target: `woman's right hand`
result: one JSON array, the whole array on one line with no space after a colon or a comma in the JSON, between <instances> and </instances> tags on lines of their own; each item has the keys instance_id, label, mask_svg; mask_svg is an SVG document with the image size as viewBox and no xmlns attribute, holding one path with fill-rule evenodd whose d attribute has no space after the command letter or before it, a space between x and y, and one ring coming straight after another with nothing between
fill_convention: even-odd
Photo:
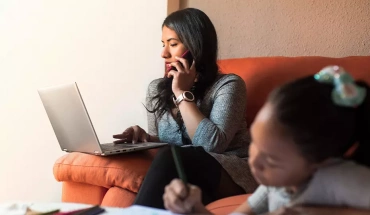
<instances>
[{"instance_id":1,"label":"woman's right hand","mask_svg":"<svg viewBox=\"0 0 370 215\"><path fill-rule=\"evenodd\" d=\"M172 86L172 90L175 96L178 97L182 92L190 90L197 78L197 74L195 66L195 62L193 61L191 66L188 65L192 62L187 62L187 60L183 58L177 57L175 58L179 61L173 62L169 65L176 67L177 71L176 70L172 70L167 73L167 77L169 78L173 77Z\"/></svg>"},{"instance_id":2,"label":"woman's right hand","mask_svg":"<svg viewBox=\"0 0 370 215\"><path fill-rule=\"evenodd\" d=\"M112 138L119 139L119 140L114 141L115 144L131 142L134 144L138 142L148 142L150 138L149 134L143 129L137 125L127 128L122 134L118 134L112 136L114 137Z\"/></svg>"},{"instance_id":3,"label":"woman's right hand","mask_svg":"<svg viewBox=\"0 0 370 215\"><path fill-rule=\"evenodd\" d=\"M209 213L205 208L201 201L201 192L200 188L194 185L188 184L188 190L184 183L179 179L173 179L170 184L166 186L164 195L163 196L164 204L165 208L169 210L174 213L180 213L184 214L189 213Z\"/></svg>"}]
</instances>

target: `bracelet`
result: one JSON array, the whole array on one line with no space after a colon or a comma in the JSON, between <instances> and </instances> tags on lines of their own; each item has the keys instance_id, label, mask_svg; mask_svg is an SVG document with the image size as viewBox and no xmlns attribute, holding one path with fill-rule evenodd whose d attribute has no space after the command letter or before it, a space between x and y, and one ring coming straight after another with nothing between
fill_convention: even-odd
<instances>
[{"instance_id":1,"label":"bracelet","mask_svg":"<svg viewBox=\"0 0 370 215\"><path fill-rule=\"evenodd\" d=\"M147 134L147 142L151 142L151 135Z\"/></svg>"}]
</instances>

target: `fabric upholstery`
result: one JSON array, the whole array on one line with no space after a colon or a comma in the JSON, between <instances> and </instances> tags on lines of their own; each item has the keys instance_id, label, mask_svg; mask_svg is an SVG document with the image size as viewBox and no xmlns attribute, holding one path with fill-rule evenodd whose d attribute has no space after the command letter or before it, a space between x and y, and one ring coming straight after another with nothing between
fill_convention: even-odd
<instances>
[{"instance_id":1,"label":"fabric upholstery","mask_svg":"<svg viewBox=\"0 0 370 215\"><path fill-rule=\"evenodd\" d=\"M248 125L252 123L255 116L258 111L264 103L269 93L276 87L298 78L314 74L324 67L330 65L338 65L343 67L357 79L362 79L370 83L370 56L356 56L341 58L337 58L317 57L311 56L309 57L268 57L250 58L228 59L219 61L220 70L224 73L234 73L242 77L242 79L246 82L247 92L247 112L246 116Z\"/></svg>"},{"instance_id":2,"label":"fabric upholstery","mask_svg":"<svg viewBox=\"0 0 370 215\"><path fill-rule=\"evenodd\" d=\"M101 203L108 190L108 189L103 187L94 185L76 182L70 181L65 181L64 183L63 181L62 192L62 200L63 202L67 202L82 203L95 205Z\"/></svg>"},{"instance_id":3,"label":"fabric upholstery","mask_svg":"<svg viewBox=\"0 0 370 215\"><path fill-rule=\"evenodd\" d=\"M228 214L232 211L234 210L240 205L245 202L250 195L251 194L247 194L243 195L239 195L230 197L215 201L215 202L208 204L206 208L212 212L213 214L220 215L224 215Z\"/></svg>"},{"instance_id":4,"label":"fabric upholstery","mask_svg":"<svg viewBox=\"0 0 370 215\"><path fill-rule=\"evenodd\" d=\"M154 156L157 149L151 149L153 150L142 151L131 153L104 157L80 153L73 153L67 154L58 159L54 165L54 175L57 181L71 181L76 182L109 188L116 186L136 193L137 192Z\"/></svg>"},{"instance_id":5,"label":"fabric upholstery","mask_svg":"<svg viewBox=\"0 0 370 215\"><path fill-rule=\"evenodd\" d=\"M101 203L102 206L111 207L127 207L133 204L133 203L135 199L136 193L123 189L119 187L113 187L109 189L104 197L103 201Z\"/></svg>"}]
</instances>

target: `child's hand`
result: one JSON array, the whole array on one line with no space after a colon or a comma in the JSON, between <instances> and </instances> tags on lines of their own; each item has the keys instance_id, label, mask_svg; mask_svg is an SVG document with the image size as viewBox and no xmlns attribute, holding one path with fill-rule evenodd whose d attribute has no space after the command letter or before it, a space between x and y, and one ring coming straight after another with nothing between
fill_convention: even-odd
<instances>
[{"instance_id":1,"label":"child's hand","mask_svg":"<svg viewBox=\"0 0 370 215\"><path fill-rule=\"evenodd\" d=\"M163 196L164 204L165 208L169 210L174 213L183 213L181 214L196 212L204 209L201 200L201 192L200 188L194 185L188 184L188 190L182 181L178 179L174 179L170 184L166 186L164 195Z\"/></svg>"}]
</instances>

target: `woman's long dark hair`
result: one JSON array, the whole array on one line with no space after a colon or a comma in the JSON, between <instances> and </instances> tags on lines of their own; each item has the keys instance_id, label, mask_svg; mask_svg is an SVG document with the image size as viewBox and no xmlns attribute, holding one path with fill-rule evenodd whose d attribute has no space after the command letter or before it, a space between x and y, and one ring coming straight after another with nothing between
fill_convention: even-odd
<instances>
[{"instance_id":1,"label":"woman's long dark hair","mask_svg":"<svg viewBox=\"0 0 370 215\"><path fill-rule=\"evenodd\" d=\"M346 151L357 142L359 146L350 158L364 165L370 166L370 93L369 86L363 82L357 82L356 84L367 89L367 94L363 103L358 107L342 107L335 104L331 97L334 86L330 84L324 84L318 82L311 76L285 85L277 89L269 96L268 100L273 107L274 115L278 123L282 125L293 139L303 155L309 160L315 162L320 162L330 157L343 157Z\"/></svg>"},{"instance_id":2,"label":"woman's long dark hair","mask_svg":"<svg viewBox=\"0 0 370 215\"><path fill-rule=\"evenodd\" d=\"M192 8L182 9L169 15L163 22L162 28L165 26L176 32L180 40L193 56L198 77L198 79L193 88L193 94L197 100L202 100L205 92L208 87L210 87L216 78L218 73L217 56L218 48L218 44L216 31L208 16L200 10ZM170 110L175 107L172 99L173 95L172 88L172 78L164 77L157 86L157 91L158 93L148 100L152 103L153 110L147 110L152 113L155 113L157 118L160 118L165 112Z\"/></svg>"}]
</instances>

